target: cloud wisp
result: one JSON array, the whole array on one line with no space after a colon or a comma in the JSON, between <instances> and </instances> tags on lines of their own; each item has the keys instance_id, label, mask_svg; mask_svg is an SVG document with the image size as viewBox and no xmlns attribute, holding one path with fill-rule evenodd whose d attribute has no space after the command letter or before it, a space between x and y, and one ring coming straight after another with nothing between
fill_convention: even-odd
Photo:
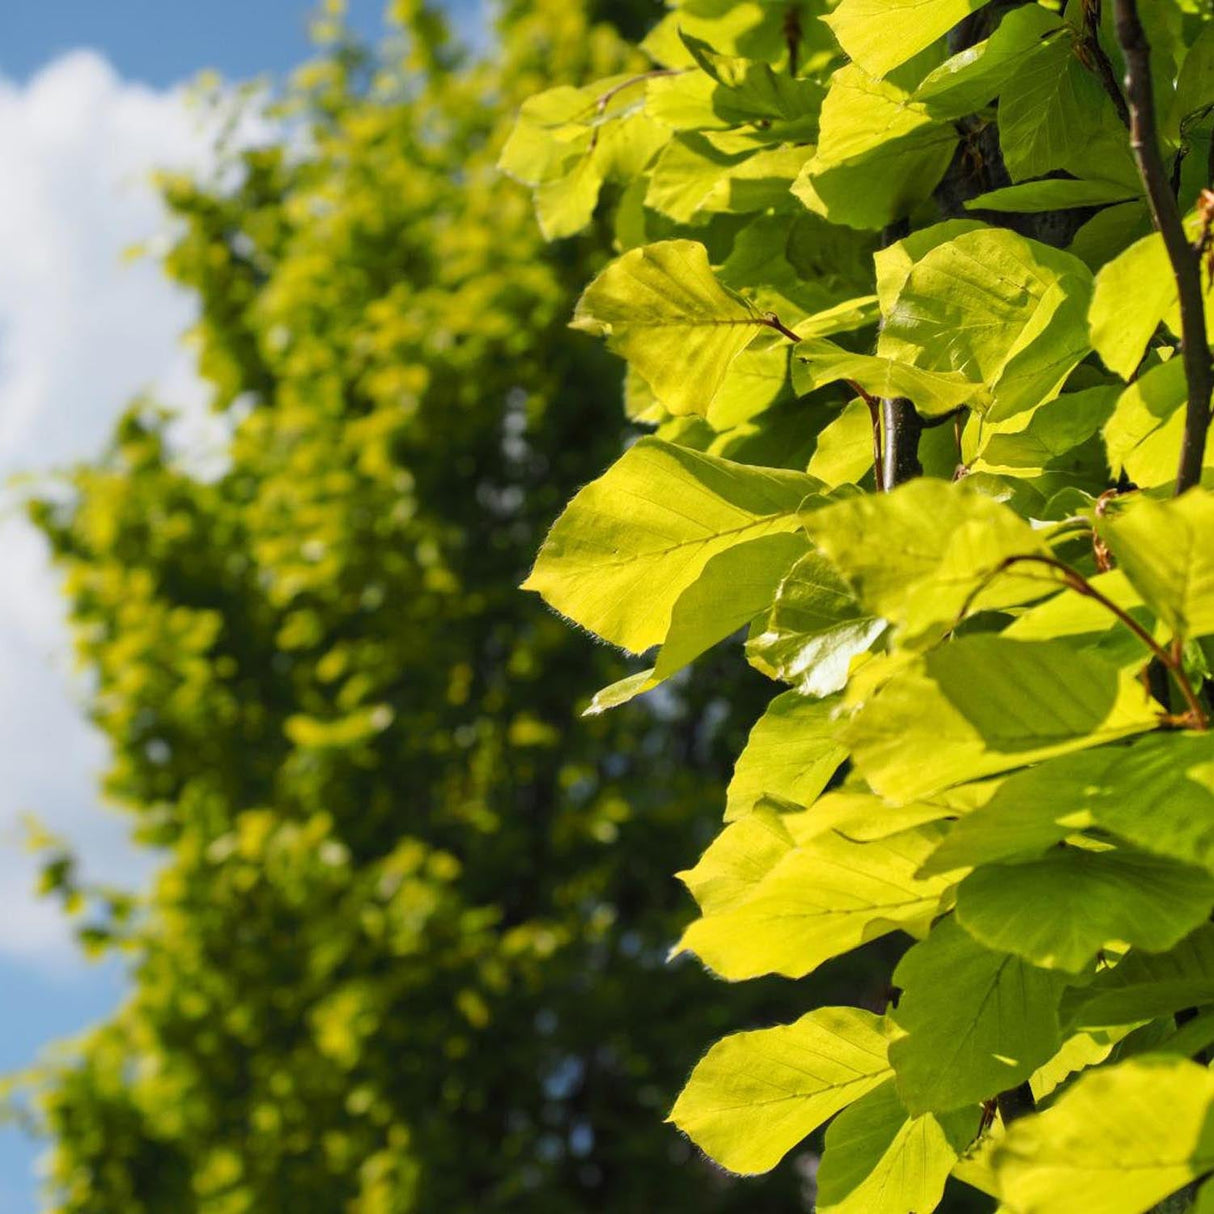
<instances>
[{"instance_id":1,"label":"cloud wisp","mask_svg":"<svg viewBox=\"0 0 1214 1214\"><path fill-rule=\"evenodd\" d=\"M200 415L206 397L181 338L195 317L190 299L166 281L152 261L124 259L124 249L165 232L167 221L150 180L153 169L207 171L215 135L181 89L159 91L125 81L94 51L77 51L57 59L21 86L0 78L0 357L0 476L43 472L97 455L122 407L141 390ZM28 812L74 843L90 878L131 883L146 874L146 862L128 845L122 815L99 805L98 780L106 760L104 741L84 720L80 680L73 670L63 602L40 537L9 508L0 515L0 544L5 574L0 586L0 866L6 913L0 919L0 955L56 968L71 963L70 932L56 907L35 898L36 862L22 850L20 820Z\"/></svg>"}]
</instances>

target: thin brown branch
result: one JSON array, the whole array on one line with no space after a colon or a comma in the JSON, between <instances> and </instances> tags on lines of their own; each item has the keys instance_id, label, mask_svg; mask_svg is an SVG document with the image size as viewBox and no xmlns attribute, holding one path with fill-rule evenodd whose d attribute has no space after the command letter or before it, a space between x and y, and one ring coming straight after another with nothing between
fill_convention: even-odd
<instances>
[{"instance_id":1,"label":"thin brown branch","mask_svg":"<svg viewBox=\"0 0 1214 1214\"><path fill-rule=\"evenodd\" d=\"M789 60L788 70L790 76L795 77L797 73L799 45L803 34L800 5L796 3L791 3L785 13L783 23L783 32L788 52Z\"/></svg>"},{"instance_id":2,"label":"thin brown branch","mask_svg":"<svg viewBox=\"0 0 1214 1214\"><path fill-rule=\"evenodd\" d=\"M1125 86L1130 110L1130 142L1147 195L1154 223L1163 240L1177 284L1181 318L1182 351L1188 391L1188 399L1176 488L1178 494L1200 482L1210 418L1210 405L1214 376L1206 329L1199 257L1189 242L1161 154L1152 87L1149 45L1137 11L1137 0L1114 0L1117 36L1126 64Z\"/></svg>"},{"instance_id":3,"label":"thin brown branch","mask_svg":"<svg viewBox=\"0 0 1214 1214\"><path fill-rule=\"evenodd\" d=\"M1019 564L1035 564L1046 567L1059 574L1058 584L1096 602L1107 610L1132 632L1150 651L1154 659L1170 672L1184 696L1188 711L1183 718L1166 718L1169 724L1181 723L1202 731L1208 730L1209 720L1184 669L1182 648L1175 641L1168 647L1163 646L1124 609L1107 597L1077 570L1056 558L1040 554L1022 554L1004 558L969 594L958 615L958 622L967 615L978 595L998 576Z\"/></svg>"},{"instance_id":4,"label":"thin brown branch","mask_svg":"<svg viewBox=\"0 0 1214 1214\"><path fill-rule=\"evenodd\" d=\"M882 453L881 428L881 415L880 402L866 392L861 392L869 411L872 437L874 478L875 488L878 493L883 493L885 488L884 483Z\"/></svg>"},{"instance_id":5,"label":"thin brown branch","mask_svg":"<svg viewBox=\"0 0 1214 1214\"><path fill-rule=\"evenodd\" d=\"M874 452L874 476L878 492L883 491L880 431L880 401L854 380L845 378L842 382L853 392L864 401L868 408L872 420ZM784 324L773 311L765 315L760 322L795 343L799 343L802 339L795 331Z\"/></svg>"},{"instance_id":6,"label":"thin brown branch","mask_svg":"<svg viewBox=\"0 0 1214 1214\"><path fill-rule=\"evenodd\" d=\"M794 343L800 343L803 339L795 331L784 324L774 312L767 314L761 319L761 323L779 333Z\"/></svg>"},{"instance_id":7,"label":"thin brown branch","mask_svg":"<svg viewBox=\"0 0 1214 1214\"><path fill-rule=\"evenodd\" d=\"M693 69L685 68L678 69L655 69L635 75L614 85L596 98L595 108L598 113L603 113L610 102L614 97L630 88L653 79L676 76L684 74Z\"/></svg>"},{"instance_id":8,"label":"thin brown branch","mask_svg":"<svg viewBox=\"0 0 1214 1214\"><path fill-rule=\"evenodd\" d=\"M1109 572L1113 567L1112 553L1098 531L1093 528L1092 533L1093 555L1098 572ZM1120 487L1114 487L1103 492L1098 498L1095 504L1095 515L1098 520L1105 516L1110 502L1128 492Z\"/></svg>"}]
</instances>

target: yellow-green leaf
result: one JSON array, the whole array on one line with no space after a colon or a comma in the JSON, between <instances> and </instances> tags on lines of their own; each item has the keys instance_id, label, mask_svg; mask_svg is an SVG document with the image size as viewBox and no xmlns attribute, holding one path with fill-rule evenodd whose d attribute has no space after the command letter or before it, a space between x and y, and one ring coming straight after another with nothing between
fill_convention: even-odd
<instances>
[{"instance_id":1,"label":"yellow-green leaf","mask_svg":"<svg viewBox=\"0 0 1214 1214\"><path fill-rule=\"evenodd\" d=\"M880 77L909 60L945 34L970 13L981 7L983 0L844 0L833 13L824 18L848 56L871 76Z\"/></svg>"},{"instance_id":2,"label":"yellow-green leaf","mask_svg":"<svg viewBox=\"0 0 1214 1214\"><path fill-rule=\"evenodd\" d=\"M916 872L939 838L939 828L929 824L869 842L856 842L831 829L797 840L798 829L815 830L813 808L800 815L786 815L782 823L795 843L756 882L749 893L691 923L677 947L691 951L723 978L738 980L771 973L800 978L824 962L900 928L915 933L925 931L955 881L956 874L921 879ZM736 846L751 846L751 832L734 835L747 819L727 827L700 863L715 872L729 860ZM692 869L688 884L701 880L702 873Z\"/></svg>"},{"instance_id":3,"label":"yellow-green leaf","mask_svg":"<svg viewBox=\"0 0 1214 1214\"><path fill-rule=\"evenodd\" d=\"M601 637L638 653L665 639L678 597L698 579L712 556L745 541L798 528L797 507L819 484L813 478L794 472L745 466L649 438L631 447L604 476L577 493L551 531L523 588L539 592L550 605Z\"/></svg>"},{"instance_id":4,"label":"yellow-green leaf","mask_svg":"<svg viewBox=\"0 0 1214 1214\"><path fill-rule=\"evenodd\" d=\"M751 732L737 763L727 793L726 821L744 816L763 798L770 797L800 805L808 804L821 792L846 757L846 749L836 740L838 697L820 699L789 691L774 698Z\"/></svg>"},{"instance_id":5,"label":"yellow-green leaf","mask_svg":"<svg viewBox=\"0 0 1214 1214\"><path fill-rule=\"evenodd\" d=\"M1199 637L1214 633L1214 494L1196 487L1175 500L1157 501L1142 496L1129 503L1113 517L1102 520L1100 531L1124 573L1154 613L1180 638Z\"/></svg>"},{"instance_id":6,"label":"yellow-green leaf","mask_svg":"<svg viewBox=\"0 0 1214 1214\"><path fill-rule=\"evenodd\" d=\"M698 1064L670 1114L670 1119L719 1165L736 1173L751 1174L768 1171L804 1137L844 1107L868 1093L888 1077L886 1027L881 1018L853 1008L824 1008L810 1013L793 1024L737 1034L716 1043Z\"/></svg>"},{"instance_id":7,"label":"yellow-green leaf","mask_svg":"<svg viewBox=\"0 0 1214 1214\"><path fill-rule=\"evenodd\" d=\"M1145 1057L1085 1073L1047 1112L1015 1122L996 1151L994 1163L1003 1201L1018 1214L1075 1214L1080 1210L1112 1214L1141 1214L1163 1198L1214 1167L1214 1074L1204 1067L1181 1058Z\"/></svg>"},{"instance_id":8,"label":"yellow-green leaf","mask_svg":"<svg viewBox=\"0 0 1214 1214\"><path fill-rule=\"evenodd\" d=\"M609 346L624 357L649 384L658 400L673 414L706 412L734 359L748 346L763 324L763 315L751 304L721 284L711 270L704 246L694 241L672 240L633 249L609 265L582 294L572 323L575 328L607 336Z\"/></svg>"},{"instance_id":9,"label":"yellow-green leaf","mask_svg":"<svg viewBox=\"0 0 1214 1214\"><path fill-rule=\"evenodd\" d=\"M976 1108L937 1115L928 1113L912 1118L900 1100L894 1084L888 1080L835 1117L826 1132L824 1153L817 1172L816 1214L905 1214L909 1211L931 1211L937 1207L952 1168L977 1133L979 1114Z\"/></svg>"}]
</instances>

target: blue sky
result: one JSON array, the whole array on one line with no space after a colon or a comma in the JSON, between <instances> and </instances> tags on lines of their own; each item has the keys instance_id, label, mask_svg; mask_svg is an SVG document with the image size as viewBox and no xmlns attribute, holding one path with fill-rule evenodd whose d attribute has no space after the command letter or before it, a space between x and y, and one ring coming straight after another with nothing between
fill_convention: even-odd
<instances>
[{"instance_id":1,"label":"blue sky","mask_svg":"<svg viewBox=\"0 0 1214 1214\"><path fill-rule=\"evenodd\" d=\"M208 163L208 136L179 87L207 68L232 81L288 71L308 57L307 0L0 0L0 320L0 477L59 466L97 454L119 409L146 387L194 418L198 443L208 442L203 391L179 338L192 319L192 302L165 282L151 261L124 264L122 249L163 232L163 218L147 179L153 166L203 170ZM41 542L0 494L0 548L7 575L0 587L0 849L0 1074L26 1066L49 1044L102 1018L121 999L124 978L117 964L91 965L76 953L55 907L32 896L37 867L21 845L21 817L29 812L76 843L92 877L134 883L148 878L149 860L130 849L120 813L99 803L96 783L105 763L105 743L83 720L81 676L74 671L60 597ZM34 1146L12 1130L0 1131L0 1213L35 1214ZM370 37L381 28L382 0L349 0L353 28ZM450 0L461 33L478 36L480 0Z\"/></svg>"},{"instance_id":2,"label":"blue sky","mask_svg":"<svg viewBox=\"0 0 1214 1214\"><path fill-rule=\"evenodd\" d=\"M306 57L308 16L314 6L305 0L13 0L0 6L0 74L23 80L53 58L82 45L102 50L122 77L158 86L174 84L203 68L214 68L233 79L289 69ZM349 0L349 21L355 29L370 35L381 27L382 0ZM477 0L455 0L450 6L462 23L476 23Z\"/></svg>"}]
</instances>

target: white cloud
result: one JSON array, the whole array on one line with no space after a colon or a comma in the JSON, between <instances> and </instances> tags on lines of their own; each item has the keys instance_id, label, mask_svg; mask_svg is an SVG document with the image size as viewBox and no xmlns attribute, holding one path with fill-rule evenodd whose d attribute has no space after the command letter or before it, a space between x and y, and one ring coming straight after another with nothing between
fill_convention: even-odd
<instances>
[{"instance_id":1,"label":"white cloud","mask_svg":"<svg viewBox=\"0 0 1214 1214\"><path fill-rule=\"evenodd\" d=\"M99 453L117 414L135 393L147 389L173 403L199 410L205 396L179 339L194 317L190 298L170 285L151 260L123 261L124 249L164 231L167 223L149 179L153 168L202 170L208 161L212 136L180 90L157 91L121 80L99 54L80 51L63 56L21 86L0 79L0 453L0 475L50 469ZM136 880L147 864L127 845L121 815L98 805L98 776L106 761L103 741L82 719L79 682L74 681L63 607L42 541L24 522L10 515L0 525L4 577L0 582L0 885L6 909L0 920L0 953L58 967L72 958L68 929L54 906L33 898L36 864L17 844L19 818L30 811L78 845L88 875L105 880Z\"/></svg>"}]
</instances>

